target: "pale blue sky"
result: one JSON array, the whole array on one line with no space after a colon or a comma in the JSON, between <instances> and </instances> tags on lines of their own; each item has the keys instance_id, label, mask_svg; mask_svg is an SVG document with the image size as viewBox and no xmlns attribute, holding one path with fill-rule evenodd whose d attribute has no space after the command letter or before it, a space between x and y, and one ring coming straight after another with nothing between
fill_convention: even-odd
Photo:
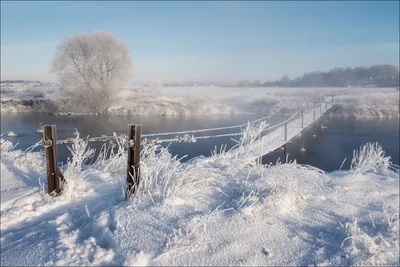
<instances>
[{"instance_id":1,"label":"pale blue sky","mask_svg":"<svg viewBox=\"0 0 400 267\"><path fill-rule=\"evenodd\" d=\"M131 48L134 61L134 76L137 83L158 81L209 80L231 81L241 79L254 79L267 80L278 79L285 74L294 77L313 70L327 70L333 67L340 67L379 64L399 64L399 2L345 1L329 2L273 2L269 1L249 2L216 2L194 1L170 2L133 2L77 1L9 2L1 1L1 79L29 79L49 81L55 81L55 77L49 74L49 67L57 44L64 36L97 30L105 31L113 34L128 44Z\"/></svg>"}]
</instances>

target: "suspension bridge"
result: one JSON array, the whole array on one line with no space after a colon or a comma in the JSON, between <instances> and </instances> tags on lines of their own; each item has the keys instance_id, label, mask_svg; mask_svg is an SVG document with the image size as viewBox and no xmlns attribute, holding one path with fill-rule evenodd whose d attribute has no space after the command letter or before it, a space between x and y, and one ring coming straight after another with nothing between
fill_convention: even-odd
<instances>
[{"instance_id":1,"label":"suspension bridge","mask_svg":"<svg viewBox=\"0 0 400 267\"><path fill-rule=\"evenodd\" d=\"M251 142L247 148L247 152L252 157L261 159L260 157L268 154L280 148L284 148L284 152L286 155L286 145L296 136L302 133L302 131L313 124L321 117L330 110L333 104L325 102L325 103L315 107L315 105L312 110L300 109L287 120L271 127L267 127L265 130L261 130L258 140Z\"/></svg>"}]
</instances>

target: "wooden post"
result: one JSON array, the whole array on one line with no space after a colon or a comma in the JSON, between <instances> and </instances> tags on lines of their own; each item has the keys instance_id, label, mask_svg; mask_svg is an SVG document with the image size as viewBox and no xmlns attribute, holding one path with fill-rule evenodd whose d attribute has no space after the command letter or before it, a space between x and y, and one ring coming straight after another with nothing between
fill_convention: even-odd
<instances>
[{"instance_id":1,"label":"wooden post","mask_svg":"<svg viewBox=\"0 0 400 267\"><path fill-rule=\"evenodd\" d=\"M322 104L320 104L320 114L322 114Z\"/></svg>"},{"instance_id":2,"label":"wooden post","mask_svg":"<svg viewBox=\"0 0 400 267\"><path fill-rule=\"evenodd\" d=\"M314 103L313 116L313 121L315 121L315 101Z\"/></svg>"},{"instance_id":3,"label":"wooden post","mask_svg":"<svg viewBox=\"0 0 400 267\"><path fill-rule=\"evenodd\" d=\"M304 110L302 107L301 114L301 128L304 128Z\"/></svg>"},{"instance_id":4,"label":"wooden post","mask_svg":"<svg viewBox=\"0 0 400 267\"><path fill-rule=\"evenodd\" d=\"M304 131L303 131L299 134L301 134L301 138L300 140L301 146L300 144L301 148L301 151L304 151Z\"/></svg>"},{"instance_id":5,"label":"wooden post","mask_svg":"<svg viewBox=\"0 0 400 267\"><path fill-rule=\"evenodd\" d=\"M43 128L43 138L45 146L46 166L47 177L48 185L48 193L56 196L61 193L61 184L63 177L61 173L58 168L58 163L56 129L56 125L45 125Z\"/></svg>"},{"instance_id":6,"label":"wooden post","mask_svg":"<svg viewBox=\"0 0 400 267\"><path fill-rule=\"evenodd\" d=\"M285 122L284 127L284 131L285 141L287 141L287 122Z\"/></svg>"},{"instance_id":7,"label":"wooden post","mask_svg":"<svg viewBox=\"0 0 400 267\"><path fill-rule=\"evenodd\" d=\"M138 188L140 180L140 154L141 132L141 125L137 125L129 124L128 129L128 155L127 178L127 199L136 192Z\"/></svg>"},{"instance_id":8,"label":"wooden post","mask_svg":"<svg viewBox=\"0 0 400 267\"><path fill-rule=\"evenodd\" d=\"M287 145L286 144L282 147L284 148L283 152L284 156L284 158L283 162L286 163L287 163Z\"/></svg>"},{"instance_id":9,"label":"wooden post","mask_svg":"<svg viewBox=\"0 0 400 267\"><path fill-rule=\"evenodd\" d=\"M261 143L260 152L260 158L258 160L258 165L262 166L261 165L262 150L262 145ZM262 140L261 139L261 133L259 133L258 136L258 141Z\"/></svg>"},{"instance_id":10,"label":"wooden post","mask_svg":"<svg viewBox=\"0 0 400 267\"><path fill-rule=\"evenodd\" d=\"M332 94L331 99L331 103L333 103L334 94Z\"/></svg>"}]
</instances>

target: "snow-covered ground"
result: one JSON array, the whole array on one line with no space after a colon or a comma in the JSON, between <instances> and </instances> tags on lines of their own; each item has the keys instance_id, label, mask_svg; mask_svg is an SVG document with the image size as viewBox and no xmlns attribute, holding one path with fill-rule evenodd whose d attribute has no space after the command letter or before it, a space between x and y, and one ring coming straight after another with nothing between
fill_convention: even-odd
<instances>
[{"instance_id":1,"label":"snow-covered ground","mask_svg":"<svg viewBox=\"0 0 400 267\"><path fill-rule=\"evenodd\" d=\"M110 159L104 159L110 146L104 146L102 152L92 165L84 165L92 154L85 142L75 142L71 147L72 159L61 169L67 182L63 195L53 198L46 194L46 179L43 153L17 150L9 141L1 140L1 265L126 265L168 265L207 265L232 266L247 265L269 266L274 265L376 265L381 264L399 265L399 166L393 166L377 144L368 144L354 153L351 169L327 173L310 166L299 165L295 162L264 166L255 165L251 146L257 139L256 127L250 127L244 130L245 139L239 140L239 147L230 151L216 151L212 157L195 159L182 163L165 148L149 145L143 148L141 158L141 182L138 193L125 202L126 154L123 149L125 140L121 136L119 149L112 150Z\"/></svg>"},{"instance_id":2,"label":"snow-covered ground","mask_svg":"<svg viewBox=\"0 0 400 267\"><path fill-rule=\"evenodd\" d=\"M128 90L119 90L116 94L115 99L108 109L108 114L129 114L142 115L181 116L243 113L233 107L217 101L213 101L211 98L192 95L185 96L173 94L164 94L151 89L146 90L140 89L130 89ZM61 108L57 105L57 92L54 88L48 89L45 88L27 89L2 88L1 101L1 113L29 112L44 112L61 113L78 114L73 110Z\"/></svg>"},{"instance_id":3,"label":"snow-covered ground","mask_svg":"<svg viewBox=\"0 0 400 267\"><path fill-rule=\"evenodd\" d=\"M394 88L259 88L186 87L166 87L164 88L137 88L118 91L114 102L108 110L108 114L124 114L178 116L249 113L266 114L278 111L293 111L300 106L306 107L312 105L312 101L322 102L323 99L330 99L333 93L336 106L334 116L354 116L362 118L399 118L399 91ZM34 111L45 112L75 112L72 110L59 110L54 101L57 92L54 88L48 89L44 88L34 89L12 89L2 88L1 101L1 112L7 113L14 112L30 112Z\"/></svg>"}]
</instances>

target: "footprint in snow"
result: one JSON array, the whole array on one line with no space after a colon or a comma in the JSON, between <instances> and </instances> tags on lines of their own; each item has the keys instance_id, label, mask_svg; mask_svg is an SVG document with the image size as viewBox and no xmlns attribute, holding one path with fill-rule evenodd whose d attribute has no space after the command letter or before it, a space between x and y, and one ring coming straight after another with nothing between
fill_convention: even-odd
<instances>
[{"instance_id":1,"label":"footprint in snow","mask_svg":"<svg viewBox=\"0 0 400 267\"><path fill-rule=\"evenodd\" d=\"M269 257L270 256L270 252L264 247L261 247L261 251L264 256Z\"/></svg>"}]
</instances>

